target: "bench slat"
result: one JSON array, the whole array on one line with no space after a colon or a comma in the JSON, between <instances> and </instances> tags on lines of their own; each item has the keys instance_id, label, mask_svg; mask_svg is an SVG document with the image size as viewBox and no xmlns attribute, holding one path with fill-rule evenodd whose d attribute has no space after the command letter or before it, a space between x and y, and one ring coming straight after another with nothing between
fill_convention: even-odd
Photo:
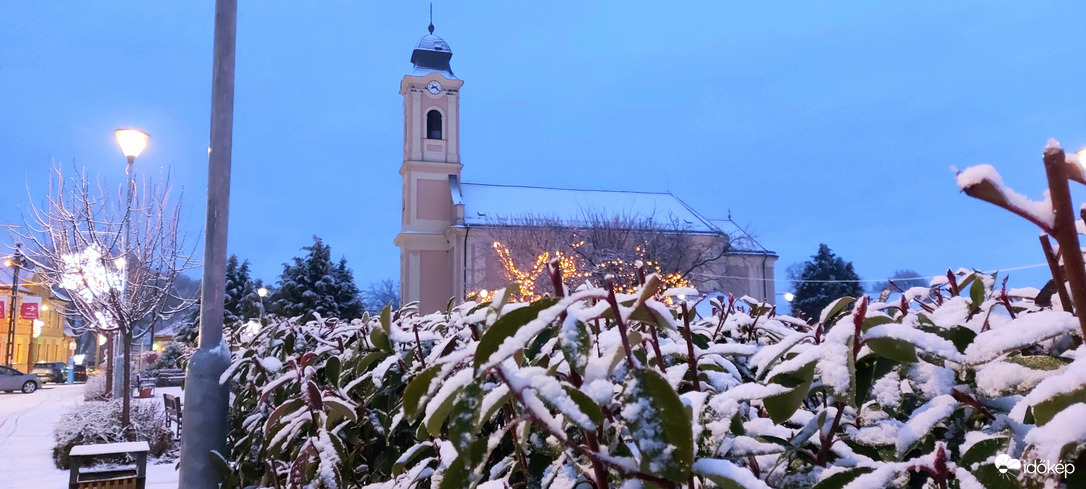
<instances>
[{"instance_id":1,"label":"bench slat","mask_svg":"<svg viewBox=\"0 0 1086 489\"><path fill-rule=\"evenodd\" d=\"M79 445L73 446L69 454L71 456L81 456L98 455L120 453L125 453L148 452L150 447L146 441L130 442L112 443L88 445Z\"/></svg>"}]
</instances>

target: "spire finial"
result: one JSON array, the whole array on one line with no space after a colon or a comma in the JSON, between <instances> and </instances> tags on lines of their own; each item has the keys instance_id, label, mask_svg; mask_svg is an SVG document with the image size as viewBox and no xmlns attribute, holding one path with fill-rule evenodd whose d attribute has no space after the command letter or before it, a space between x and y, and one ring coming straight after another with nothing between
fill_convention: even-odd
<instances>
[{"instance_id":1,"label":"spire finial","mask_svg":"<svg viewBox=\"0 0 1086 489\"><path fill-rule=\"evenodd\" d=\"M434 31L434 27L432 19L432 9L433 11L432 5L432 1L430 4L430 22L428 28L429 33L432 35Z\"/></svg>"}]
</instances>

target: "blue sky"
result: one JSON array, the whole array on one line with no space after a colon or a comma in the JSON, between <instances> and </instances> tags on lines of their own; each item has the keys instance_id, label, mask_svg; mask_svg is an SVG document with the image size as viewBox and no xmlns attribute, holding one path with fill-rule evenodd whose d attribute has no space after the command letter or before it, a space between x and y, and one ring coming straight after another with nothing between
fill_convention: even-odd
<instances>
[{"instance_id":1,"label":"blue sky","mask_svg":"<svg viewBox=\"0 0 1086 489\"><path fill-rule=\"evenodd\" d=\"M1050 136L1072 151L1086 145L1083 80L1086 75L1086 43L1081 41L1083 2L709 2L598 2L476 3L435 1L435 31L452 46L454 72L466 82L461 92L461 139L465 181L672 192L711 219L731 215L780 256L777 278L783 281L785 266L808 259L822 242L853 263L864 279L881 279L904 267L932 276L952 267L1003 268L1043 263L1035 228L999 209L959 194L950 168L991 162L1013 188L1038 200L1045 186L1040 153ZM348 259L359 285L398 275L398 250L392 243L399 226L402 107L398 81L411 69L409 53L427 26L427 2L240 2L229 250L252 262L256 276L272 281L315 233ZM29 197L40 202L51 163L84 167L108 186L122 183L124 160L113 141L113 128L133 126L152 134L150 146L137 162L137 173L156 177L170 171L175 188L184 190L186 223L195 234L203 224L210 97L213 2L57 2L0 2L0 223L20 223ZM1043 268L1012 272L1012 285L1040 287L1048 275Z\"/></svg>"}]
</instances>

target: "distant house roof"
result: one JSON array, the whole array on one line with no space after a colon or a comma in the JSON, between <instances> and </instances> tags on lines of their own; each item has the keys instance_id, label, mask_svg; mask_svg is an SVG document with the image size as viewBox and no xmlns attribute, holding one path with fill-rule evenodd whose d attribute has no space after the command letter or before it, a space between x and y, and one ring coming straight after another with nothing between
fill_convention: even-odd
<instances>
[{"instance_id":1,"label":"distant house roof","mask_svg":"<svg viewBox=\"0 0 1086 489\"><path fill-rule=\"evenodd\" d=\"M586 225L586 217L595 215L614 216L639 220L651 219L658 225L695 233L720 234L720 230L676 196L669 193L570 189L452 182L453 202L464 205L464 221L467 226L488 226L498 224L516 224L527 219L553 219L566 226Z\"/></svg>"},{"instance_id":2,"label":"distant house roof","mask_svg":"<svg viewBox=\"0 0 1086 489\"><path fill-rule=\"evenodd\" d=\"M13 280L12 268L8 267L4 267L0 266L0 290L4 290L10 292ZM24 270L20 274L20 282L19 293L31 293L25 286L27 284L30 273Z\"/></svg>"}]
</instances>

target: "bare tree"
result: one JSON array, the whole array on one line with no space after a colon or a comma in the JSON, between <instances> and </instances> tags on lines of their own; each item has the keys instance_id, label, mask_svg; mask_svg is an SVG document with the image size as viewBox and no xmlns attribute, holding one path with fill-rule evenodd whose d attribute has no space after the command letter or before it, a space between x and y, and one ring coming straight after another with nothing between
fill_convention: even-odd
<instances>
[{"instance_id":1,"label":"bare tree","mask_svg":"<svg viewBox=\"0 0 1086 489\"><path fill-rule=\"evenodd\" d=\"M387 278L376 282L371 282L366 289L362 291L362 297L366 309L372 311L379 311L387 305L391 304L393 310L399 309L399 283L391 279Z\"/></svg>"},{"instance_id":2,"label":"bare tree","mask_svg":"<svg viewBox=\"0 0 1086 489\"><path fill-rule=\"evenodd\" d=\"M564 275L568 285L575 286L586 280L601 285L609 275L619 288L632 288L636 283L639 271L658 272L671 279L675 285L688 283L689 279L724 257L730 248L730 238L722 232L694 230L690 224L673 219L657 219L652 216L613 215L591 210L582 210L580 217L570 222L546 216L527 216L490 222L487 232L493 241L507 279L532 283L530 289L545 290L549 288L544 270L545 262L556 258L562 261Z\"/></svg>"},{"instance_id":3,"label":"bare tree","mask_svg":"<svg viewBox=\"0 0 1086 489\"><path fill-rule=\"evenodd\" d=\"M180 273L193 265L192 257L184 251L185 236L179 232L180 210L179 200L171 202L168 182L161 186L139 184L127 200L121 190L114 199L99 185L92 186L84 171L77 177L66 181L59 168L53 168L50 179L49 194L43 207L32 206L32 214L27 223L28 231L19 235L31 245L27 255L48 285L66 289L71 300L62 312L79 315L88 327L110 336L120 336L123 350L122 425L127 426L130 420L131 344L148 330L137 331L147 320L168 318L188 305L191 300L171 295L174 283ZM107 384L112 384L112 375L107 374Z\"/></svg>"}]
</instances>

